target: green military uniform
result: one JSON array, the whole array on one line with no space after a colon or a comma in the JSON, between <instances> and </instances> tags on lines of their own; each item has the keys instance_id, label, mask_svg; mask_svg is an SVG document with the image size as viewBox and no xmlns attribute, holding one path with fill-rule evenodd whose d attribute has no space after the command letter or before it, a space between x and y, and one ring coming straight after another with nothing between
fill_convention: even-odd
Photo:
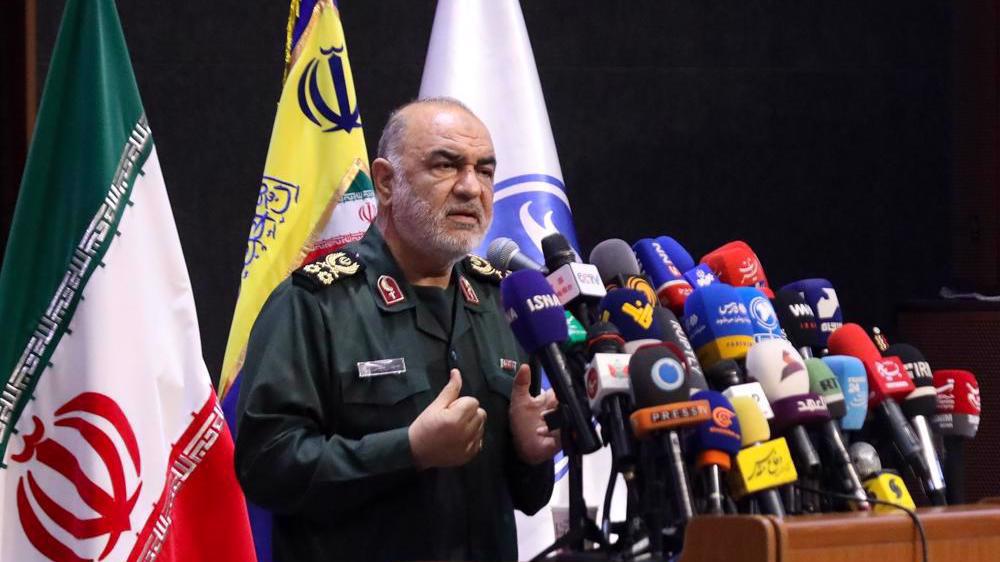
<instances>
[{"instance_id":1,"label":"green military uniform","mask_svg":"<svg viewBox=\"0 0 1000 562\"><path fill-rule=\"evenodd\" d=\"M437 292L408 285L376 226L357 245L329 255L297 271L274 291L258 318L249 340L240 393L236 457L237 473L249 500L275 512L273 543L277 561L454 559L477 560L516 559L517 553L513 508L532 514L548 502L553 483L552 461L533 466L522 463L514 451L507 415L514 373L524 357L503 317L499 295L500 274L479 258L469 258L454 267L450 289ZM475 396L487 413L483 450L462 467L415 470L409 444L408 425L425 409L447 383L451 367L462 372L462 396Z\"/></svg>"}]
</instances>

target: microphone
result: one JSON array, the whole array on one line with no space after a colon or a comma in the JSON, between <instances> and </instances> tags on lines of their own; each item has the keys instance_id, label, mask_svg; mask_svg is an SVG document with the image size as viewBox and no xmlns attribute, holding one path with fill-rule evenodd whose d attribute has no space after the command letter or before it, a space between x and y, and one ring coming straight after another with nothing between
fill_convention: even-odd
<instances>
[{"instance_id":1,"label":"microphone","mask_svg":"<svg viewBox=\"0 0 1000 562\"><path fill-rule=\"evenodd\" d=\"M495 268L502 272L507 271L516 271L526 269L540 272L544 274L548 273L545 267L539 264L523 253L517 243L510 238L500 237L493 240L489 245L487 252L487 261Z\"/></svg>"},{"instance_id":2,"label":"microphone","mask_svg":"<svg viewBox=\"0 0 1000 562\"><path fill-rule=\"evenodd\" d=\"M751 322L754 342L785 337L779 322L777 314L769 299L758 289L754 287L735 287L736 292L748 311Z\"/></svg>"},{"instance_id":3,"label":"microphone","mask_svg":"<svg viewBox=\"0 0 1000 562\"><path fill-rule=\"evenodd\" d=\"M716 363L706 371L706 379L711 389L722 392L731 387L742 384L743 376L742 370L737 362L731 359L727 359Z\"/></svg>"},{"instance_id":4,"label":"microphone","mask_svg":"<svg viewBox=\"0 0 1000 562\"><path fill-rule=\"evenodd\" d=\"M705 390L709 388L704 371L703 371L692 346L680 322L671 310L661 307L653 307L654 322L659 328L663 341L669 342L677 346L682 352L687 364L689 388L699 390Z\"/></svg>"},{"instance_id":5,"label":"microphone","mask_svg":"<svg viewBox=\"0 0 1000 562\"><path fill-rule=\"evenodd\" d=\"M566 358L558 345L568 337L564 308L541 273L531 270L522 270L511 273L501 281L501 296L506 318L516 338L524 350L539 358L560 403L571 438L581 454L588 454L600 449L600 442L591 421L591 417L574 388Z\"/></svg>"},{"instance_id":6,"label":"microphone","mask_svg":"<svg viewBox=\"0 0 1000 562\"><path fill-rule=\"evenodd\" d=\"M706 378L711 389L721 392L726 398L732 401L737 397L745 397L753 399L766 420L772 419L774 414L759 382L755 381L743 382L744 378L743 371L737 361L726 359L718 362L706 371Z\"/></svg>"},{"instance_id":7,"label":"microphone","mask_svg":"<svg viewBox=\"0 0 1000 562\"><path fill-rule=\"evenodd\" d=\"M901 405L904 413L911 423L920 442L924 461L929 469L926 485L928 498L933 505L940 506L947 505L946 483L940 462L935 448L929 420L936 414L937 404L937 394L932 370L921 352L913 346L905 343L897 343L887 347L883 354L899 357L916 388L906 397Z\"/></svg>"},{"instance_id":8,"label":"microphone","mask_svg":"<svg viewBox=\"0 0 1000 562\"><path fill-rule=\"evenodd\" d=\"M832 284L828 280L820 278L813 278L793 282L786 285L782 289L799 293L815 314L818 324L819 348L825 348L830 334L843 325L843 317L838 296Z\"/></svg>"},{"instance_id":9,"label":"microphone","mask_svg":"<svg viewBox=\"0 0 1000 562\"><path fill-rule=\"evenodd\" d=\"M980 419L981 406L979 385L975 377L971 372L963 370L940 370L933 373L934 383L937 388L937 413L932 419L935 429L943 437L945 457L944 469L947 480L950 484L947 489L949 503L959 504L965 501L964 441L974 438L978 430Z\"/></svg>"},{"instance_id":10,"label":"microphone","mask_svg":"<svg viewBox=\"0 0 1000 562\"><path fill-rule=\"evenodd\" d=\"M617 276L626 277L632 275L640 275L640 267L632 250L628 243L619 239L608 239L597 244L590 253L589 262L597 267L603 283L607 286L612 284Z\"/></svg>"},{"instance_id":11,"label":"microphone","mask_svg":"<svg viewBox=\"0 0 1000 562\"><path fill-rule=\"evenodd\" d=\"M772 424L775 430L786 434L798 468L809 478L818 476L821 468L820 459L802 425L826 421L830 416L820 397L810 394L807 370L801 357L788 341L781 340L770 340L756 343L746 355L747 378L758 380L775 414Z\"/></svg>"},{"instance_id":12,"label":"microphone","mask_svg":"<svg viewBox=\"0 0 1000 562\"><path fill-rule=\"evenodd\" d=\"M741 428L741 444L743 448L735 456L734 467L729 476L730 491L736 500L752 494L759 504L762 513L783 517L785 513L777 487L795 482L798 477L786 440L782 437L770 441L770 432L767 421L753 398L748 396L737 396L730 399Z\"/></svg>"},{"instance_id":13,"label":"microphone","mask_svg":"<svg viewBox=\"0 0 1000 562\"><path fill-rule=\"evenodd\" d=\"M773 304L780 323L786 333L787 338L804 357L808 358L813 356L813 349L821 347L818 333L817 322L814 312L799 293L782 289L775 293Z\"/></svg>"},{"instance_id":14,"label":"microphone","mask_svg":"<svg viewBox=\"0 0 1000 562\"><path fill-rule=\"evenodd\" d=\"M868 380L863 363L855 357L844 355L828 355L821 359L836 377L844 397L845 413L839 420L841 428L845 431L858 431L863 427L868 411Z\"/></svg>"},{"instance_id":15,"label":"microphone","mask_svg":"<svg viewBox=\"0 0 1000 562\"><path fill-rule=\"evenodd\" d=\"M604 441L610 445L612 456L612 466L620 470L627 481L634 477L635 454L630 431L625 422L626 416L631 410L632 392L628 369L630 355L624 353L624 342L613 324L605 322L595 322L587 331L587 353L589 360L586 377L586 388L591 409L599 418Z\"/></svg>"},{"instance_id":16,"label":"microphone","mask_svg":"<svg viewBox=\"0 0 1000 562\"><path fill-rule=\"evenodd\" d=\"M677 430L710 419L712 414L708 400L690 400L685 368L680 359L664 344L642 346L633 355L629 364L629 368L636 408L631 415L630 419L635 436L641 440L654 439L666 461L673 487L672 498L678 515L684 522L694 516L694 511L689 481ZM662 498L652 498L654 505ZM653 531L658 532L656 525L651 525ZM658 461L655 465L663 466Z\"/></svg>"},{"instance_id":17,"label":"microphone","mask_svg":"<svg viewBox=\"0 0 1000 562\"><path fill-rule=\"evenodd\" d=\"M805 359L810 385L810 392L821 396L829 411L831 420L821 426L821 433L825 443L824 449L827 453L826 464L837 467L840 487L850 493L854 493L858 499L863 499L863 487L855 466L851 462L843 436L840 431L839 421L845 416L847 411L845 397L841 389L837 378L825 362L817 358ZM848 506L854 510L853 503Z\"/></svg>"},{"instance_id":18,"label":"microphone","mask_svg":"<svg viewBox=\"0 0 1000 562\"><path fill-rule=\"evenodd\" d=\"M752 286L759 289L770 298L774 296L769 286L760 261L749 245L742 241L735 241L726 244L707 254L702 258L701 263L708 265L720 281L735 286Z\"/></svg>"},{"instance_id":19,"label":"microphone","mask_svg":"<svg viewBox=\"0 0 1000 562\"><path fill-rule=\"evenodd\" d=\"M905 367L897 357L883 358L864 330L858 324L846 323L830 335L828 342L830 352L834 354L849 355L859 358L865 368L869 385L869 410L872 410L882 426L888 430L891 439L903 458L907 462L921 480L926 482L930 469L925 462L920 443L914 431L906 419L897 401L906 398L915 388L914 383L906 373Z\"/></svg>"},{"instance_id":20,"label":"microphone","mask_svg":"<svg viewBox=\"0 0 1000 562\"><path fill-rule=\"evenodd\" d=\"M654 308L644 293L636 290L619 288L610 290L598 305L598 317L600 321L613 323L618 329L625 342L625 353L634 353L640 346L660 343L663 339L659 326L654 320Z\"/></svg>"},{"instance_id":21,"label":"microphone","mask_svg":"<svg viewBox=\"0 0 1000 562\"><path fill-rule=\"evenodd\" d=\"M714 283L719 282L715 274L709 266L705 264L700 264L695 267L686 271L684 277L694 289L705 287Z\"/></svg>"},{"instance_id":22,"label":"microphone","mask_svg":"<svg viewBox=\"0 0 1000 562\"><path fill-rule=\"evenodd\" d=\"M827 407L832 419L838 421L842 419L847 413L847 408L843 391L835 374L825 362L817 358L811 358L804 361L809 377L809 389L811 393L820 395Z\"/></svg>"},{"instance_id":23,"label":"microphone","mask_svg":"<svg viewBox=\"0 0 1000 562\"><path fill-rule=\"evenodd\" d=\"M632 247L643 274L649 278L661 305L677 313L683 313L684 303L687 297L692 291L692 287L684 278L681 270L675 265L658 241L648 238L644 238L636 242Z\"/></svg>"},{"instance_id":24,"label":"microphone","mask_svg":"<svg viewBox=\"0 0 1000 562\"><path fill-rule=\"evenodd\" d=\"M713 514L724 514L723 506L722 473L731 470L731 456L739 452L741 445L740 425L732 405L722 394L709 390L700 390L690 397L693 401L707 400L711 413L711 418L695 426L692 439L693 451L696 461L696 467L701 475L707 498L706 512Z\"/></svg>"},{"instance_id":25,"label":"microphone","mask_svg":"<svg viewBox=\"0 0 1000 562\"><path fill-rule=\"evenodd\" d=\"M747 351L753 343L753 332L747 309L732 286L721 283L717 283L696 290L686 299L683 323L689 338L703 369L709 368L719 361L726 359L739 360L746 356Z\"/></svg>"},{"instance_id":26,"label":"microphone","mask_svg":"<svg viewBox=\"0 0 1000 562\"><path fill-rule=\"evenodd\" d=\"M696 264L690 253L678 242L673 238L666 236L660 236L655 239L667 254L670 259L676 266L680 270L685 272L694 268Z\"/></svg>"},{"instance_id":27,"label":"microphone","mask_svg":"<svg viewBox=\"0 0 1000 562\"><path fill-rule=\"evenodd\" d=\"M554 233L542 239L542 248L546 263L546 267L551 273L546 277L561 302L586 328L590 324L589 303L605 296L606 291L597 268L592 265L577 262L575 253L566 239L560 233Z\"/></svg>"},{"instance_id":28,"label":"microphone","mask_svg":"<svg viewBox=\"0 0 1000 562\"><path fill-rule=\"evenodd\" d=\"M859 502L850 504L851 509L868 510L868 506L860 478L851 462L838 427L832 419L826 404L821 396L811 392L809 368L789 342L784 340L768 340L754 345L747 356L747 369L749 374L760 382L775 412L775 428L789 436L794 456L799 461L807 478L818 476L821 465L803 426L816 426L822 437L823 449L842 492L855 497ZM818 371L815 378L835 383L836 379L820 360L813 362L813 369Z\"/></svg>"},{"instance_id":29,"label":"microphone","mask_svg":"<svg viewBox=\"0 0 1000 562\"><path fill-rule=\"evenodd\" d=\"M876 499L909 509L915 509L915 505L902 478L898 475L883 469L877 452L873 446L863 441L857 441L850 446L850 452L851 458L865 482L864 483L865 491ZM897 511L893 507L876 503L874 507L875 513L889 513Z\"/></svg>"}]
</instances>

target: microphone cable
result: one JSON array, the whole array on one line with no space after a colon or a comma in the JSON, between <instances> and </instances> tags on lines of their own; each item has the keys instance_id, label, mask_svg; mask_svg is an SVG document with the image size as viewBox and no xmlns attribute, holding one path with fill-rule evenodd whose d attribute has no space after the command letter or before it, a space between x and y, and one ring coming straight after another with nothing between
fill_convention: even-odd
<instances>
[{"instance_id":1,"label":"microphone cable","mask_svg":"<svg viewBox=\"0 0 1000 562\"><path fill-rule=\"evenodd\" d=\"M912 520L918 532L921 546L923 562L929 562L928 547L926 537L925 530L919 517L914 510L883 500L869 497L866 501L873 504L879 504L889 506L902 511L908 515ZM791 485L799 490L853 502L860 502L861 500L850 495L807 487L796 484Z\"/></svg>"}]
</instances>

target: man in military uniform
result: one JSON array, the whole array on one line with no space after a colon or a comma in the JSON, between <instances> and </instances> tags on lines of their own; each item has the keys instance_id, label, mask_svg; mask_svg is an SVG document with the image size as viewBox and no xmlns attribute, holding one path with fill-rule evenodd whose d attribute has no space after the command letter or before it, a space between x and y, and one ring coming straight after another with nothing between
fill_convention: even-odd
<instances>
[{"instance_id":1,"label":"man in military uniform","mask_svg":"<svg viewBox=\"0 0 1000 562\"><path fill-rule=\"evenodd\" d=\"M378 218L359 243L305 265L275 290L258 318L249 341L240 396L236 457L237 474L249 500L275 512L273 544L277 560L509 560L517 557L513 508L532 514L547 503L553 486L552 456L560 446L540 416L557 405L551 392L532 397L528 391L530 374L500 308L499 273L484 261L466 254L480 243L492 218L494 151L487 128L466 108L452 99L416 101L393 113L379 143L379 156L371 166L379 207Z\"/></svg>"}]
</instances>

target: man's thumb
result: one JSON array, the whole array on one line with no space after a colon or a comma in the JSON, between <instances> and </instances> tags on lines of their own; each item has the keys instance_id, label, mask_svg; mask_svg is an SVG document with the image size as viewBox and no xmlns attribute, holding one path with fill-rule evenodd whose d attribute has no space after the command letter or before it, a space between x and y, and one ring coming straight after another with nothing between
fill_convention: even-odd
<instances>
[{"instance_id":1,"label":"man's thumb","mask_svg":"<svg viewBox=\"0 0 1000 562\"><path fill-rule=\"evenodd\" d=\"M529 366L523 363L515 375L512 395L520 394L524 395L528 395L530 394L529 390L531 381L531 374Z\"/></svg>"},{"instance_id":2,"label":"man's thumb","mask_svg":"<svg viewBox=\"0 0 1000 562\"><path fill-rule=\"evenodd\" d=\"M462 387L462 381L460 373L457 368L450 371L450 379L436 398L429 407L444 408L454 401L458 398Z\"/></svg>"}]
</instances>

